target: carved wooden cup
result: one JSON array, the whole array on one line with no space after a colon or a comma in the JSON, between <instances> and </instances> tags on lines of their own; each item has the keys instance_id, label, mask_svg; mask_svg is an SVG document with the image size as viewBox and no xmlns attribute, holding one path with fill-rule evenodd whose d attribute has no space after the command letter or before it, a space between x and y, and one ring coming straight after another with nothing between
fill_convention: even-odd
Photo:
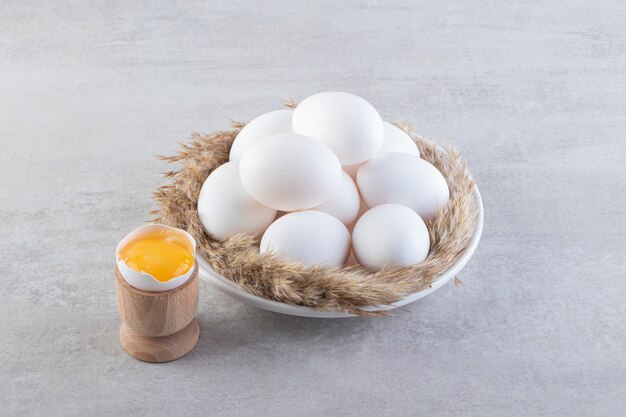
<instances>
[{"instance_id":1,"label":"carved wooden cup","mask_svg":"<svg viewBox=\"0 0 626 417\"><path fill-rule=\"evenodd\" d=\"M198 269L197 264L190 278L182 285L169 291L157 292L150 292L137 289L128 284L115 267L117 308L122 321L120 329L120 340L125 350L132 356L140 360L148 362L165 362L177 359L189 352L196 345L199 335L199 326L195 317L199 302Z\"/></svg>"}]
</instances>

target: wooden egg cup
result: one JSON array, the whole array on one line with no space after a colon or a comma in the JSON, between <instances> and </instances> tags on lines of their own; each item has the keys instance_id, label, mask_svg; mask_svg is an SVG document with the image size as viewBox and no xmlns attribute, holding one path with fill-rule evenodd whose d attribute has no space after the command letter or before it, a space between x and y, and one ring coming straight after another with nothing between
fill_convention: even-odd
<instances>
[{"instance_id":1,"label":"wooden egg cup","mask_svg":"<svg viewBox=\"0 0 626 417\"><path fill-rule=\"evenodd\" d=\"M199 335L199 327L195 316L198 308L199 298L198 267L196 266L191 276L183 285L169 291L159 292L149 292L137 289L128 284L115 267L117 308L122 321L120 329L120 340L123 347L129 354L137 359L148 362L165 362L177 359L191 351L198 341Z\"/></svg>"}]
</instances>

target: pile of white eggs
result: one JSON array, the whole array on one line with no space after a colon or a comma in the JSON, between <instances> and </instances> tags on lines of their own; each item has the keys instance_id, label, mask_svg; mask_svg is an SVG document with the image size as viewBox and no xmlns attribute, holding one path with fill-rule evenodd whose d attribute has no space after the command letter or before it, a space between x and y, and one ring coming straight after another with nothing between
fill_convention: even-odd
<instances>
[{"instance_id":1,"label":"pile of white eggs","mask_svg":"<svg viewBox=\"0 0 626 417\"><path fill-rule=\"evenodd\" d=\"M279 110L264 114L251 121L240 131L232 145L229 161L212 172L203 185L198 200L198 215L207 233L216 240L223 241L239 233L261 235L260 253L271 252L278 256L308 265L342 266L347 262L352 249L357 262L369 267L380 268L388 265L407 266L419 263L427 257L430 245L429 234L424 220L434 217L437 209L445 205L449 198L449 189L445 179L435 167L421 158L416 144L403 130L382 120L376 109L363 98L344 92L323 92L308 97L293 110Z\"/></svg>"}]
</instances>

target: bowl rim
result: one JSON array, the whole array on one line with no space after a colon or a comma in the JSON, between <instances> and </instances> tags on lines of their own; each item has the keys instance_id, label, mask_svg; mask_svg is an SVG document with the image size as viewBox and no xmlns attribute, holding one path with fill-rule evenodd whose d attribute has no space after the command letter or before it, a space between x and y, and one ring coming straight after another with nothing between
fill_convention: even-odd
<instances>
[{"instance_id":1,"label":"bowl rim","mask_svg":"<svg viewBox=\"0 0 626 417\"><path fill-rule=\"evenodd\" d=\"M325 311L313 307L292 305L281 302L266 299L256 295L249 293L242 289L234 282L217 272L208 261L198 254L195 259L198 264L200 277L211 284L225 294L258 308L289 315L316 318L337 318L354 317L358 315L338 311ZM372 306L362 307L364 311L390 310L398 308L411 303L430 294L443 286L459 273L469 261L477 249L483 231L484 211L482 198L478 186L474 185L472 191L478 207L478 216L475 228L469 245L456 262L439 276L430 287L409 295L394 303L387 305Z\"/></svg>"}]
</instances>

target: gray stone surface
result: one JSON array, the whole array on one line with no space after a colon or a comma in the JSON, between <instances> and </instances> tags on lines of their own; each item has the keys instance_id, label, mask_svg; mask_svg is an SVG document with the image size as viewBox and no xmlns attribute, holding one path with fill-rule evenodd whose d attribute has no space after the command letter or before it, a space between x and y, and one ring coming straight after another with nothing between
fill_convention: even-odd
<instances>
[{"instance_id":1,"label":"gray stone surface","mask_svg":"<svg viewBox=\"0 0 626 417\"><path fill-rule=\"evenodd\" d=\"M0 4L0 262L0 415L175 415L276 416L314 415L395 416L624 416L626 407L626 220L626 33L626 7L622 1L414 2L409 1L159 2L66 2L3 0ZM329 320L301 319L260 311L233 301L203 283L200 314L201 340L193 353L173 363L152 366L132 359L120 348L113 286L114 246L123 235L149 218L151 195L166 167L152 156L171 153L190 132L226 128L228 118L247 119L274 108L286 95L299 98L328 89L352 91L369 99L389 121L410 121L419 133L462 147L481 186L486 208L485 231L478 252L461 275L465 287L449 286L388 318Z\"/></svg>"}]
</instances>

